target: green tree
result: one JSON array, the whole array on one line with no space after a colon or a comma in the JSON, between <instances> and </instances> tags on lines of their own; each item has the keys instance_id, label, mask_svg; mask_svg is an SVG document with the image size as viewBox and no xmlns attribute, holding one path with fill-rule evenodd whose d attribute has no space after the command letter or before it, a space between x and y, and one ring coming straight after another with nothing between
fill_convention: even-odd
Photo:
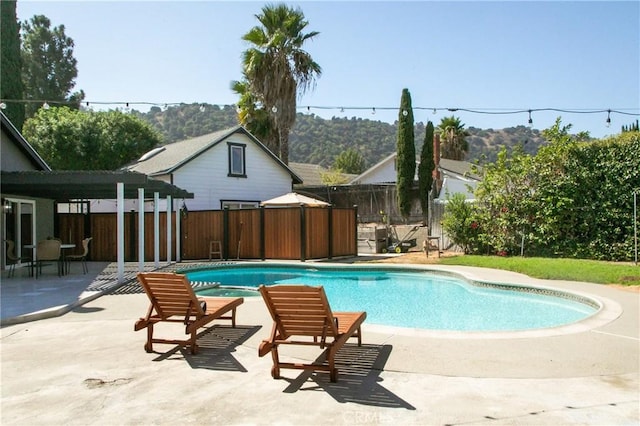
<instances>
[{"instance_id":1,"label":"green tree","mask_svg":"<svg viewBox=\"0 0 640 426\"><path fill-rule=\"evenodd\" d=\"M23 65L22 77L24 86L25 99L43 101L52 104L66 104L77 109L84 98L84 91L72 93L77 75L77 61L73 55L74 42L70 37L66 36L64 24L51 28L51 21L45 15L37 15L22 23L22 46L21 53ZM32 117L42 105L38 102L31 102L26 104L26 118Z\"/></svg>"},{"instance_id":2,"label":"green tree","mask_svg":"<svg viewBox=\"0 0 640 426\"><path fill-rule=\"evenodd\" d=\"M12 0L2 0L0 3L0 49L1 53L0 72L0 88L1 92L0 97L6 105L4 112L18 130L21 130L25 117L25 104L21 101L24 96L24 87L21 79L22 69L22 60L20 54L20 32L16 14L16 1ZM18 101L14 102L5 102L12 99Z\"/></svg>"},{"instance_id":3,"label":"green tree","mask_svg":"<svg viewBox=\"0 0 640 426\"><path fill-rule=\"evenodd\" d=\"M406 218L410 215L411 207L411 190L413 186L415 177L416 160L414 134L414 120L411 101L411 96L408 89L404 88L402 92L399 114L397 140L396 148L397 154L396 160L397 178L397 196L398 208L401 215Z\"/></svg>"},{"instance_id":4,"label":"green tree","mask_svg":"<svg viewBox=\"0 0 640 426\"><path fill-rule=\"evenodd\" d=\"M266 109L259 105L258 98L251 92L249 84L246 77L241 81L233 81L231 84L231 89L240 96L237 105L237 115L239 123L254 135L274 153L278 153L278 143L277 132L272 131L274 130L273 116L268 113Z\"/></svg>"},{"instance_id":5,"label":"green tree","mask_svg":"<svg viewBox=\"0 0 640 426\"><path fill-rule=\"evenodd\" d=\"M433 181L433 173L435 166L433 155L434 131L434 126L432 122L428 121L426 128L424 141L421 152L418 170L419 195L423 216L423 220L425 224L428 217L428 213L429 203L428 205L429 193L432 189Z\"/></svg>"},{"instance_id":6,"label":"green tree","mask_svg":"<svg viewBox=\"0 0 640 426\"><path fill-rule=\"evenodd\" d=\"M321 68L303 48L305 42L312 39L320 33L314 31L307 33L303 32L308 24L302 11L283 5L265 5L256 17L262 26L255 26L242 37L253 46L243 52L243 73L255 104L271 114L277 149L272 149L284 163L288 165L289 149L289 134L295 122L296 117L297 97L303 94L315 84L315 78L321 74Z\"/></svg>"},{"instance_id":7,"label":"green tree","mask_svg":"<svg viewBox=\"0 0 640 426\"><path fill-rule=\"evenodd\" d=\"M468 134L464 128L465 124L461 123L460 119L452 115L452 116L442 118L437 130L440 134L441 144L441 158L443 158L460 161L465 159L469 147L466 138Z\"/></svg>"},{"instance_id":8,"label":"green tree","mask_svg":"<svg viewBox=\"0 0 640 426\"><path fill-rule=\"evenodd\" d=\"M116 170L136 159L161 143L161 137L149 124L132 115L113 110L104 112L86 112L65 107L54 107L47 109L40 109L35 116L25 122L23 130L24 135L48 164L55 170Z\"/></svg>"},{"instance_id":9,"label":"green tree","mask_svg":"<svg viewBox=\"0 0 640 426\"><path fill-rule=\"evenodd\" d=\"M363 172L365 168L365 163L364 159L360 153L356 149L350 148L344 151L343 151L337 156L332 169L339 170L344 173L355 174L359 174Z\"/></svg>"}]
</instances>

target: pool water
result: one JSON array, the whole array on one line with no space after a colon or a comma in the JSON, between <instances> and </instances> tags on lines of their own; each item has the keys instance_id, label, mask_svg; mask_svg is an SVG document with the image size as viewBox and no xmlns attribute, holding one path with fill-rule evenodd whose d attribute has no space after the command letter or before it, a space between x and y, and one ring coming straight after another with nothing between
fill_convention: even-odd
<instances>
[{"instance_id":1,"label":"pool water","mask_svg":"<svg viewBox=\"0 0 640 426\"><path fill-rule=\"evenodd\" d=\"M261 284L292 284L323 285L333 311L367 311L367 323L383 325L438 330L473 331L509 331L545 328L568 324L581 320L595 313L595 307L577 300L537 293L515 286L509 289L499 286L476 285L464 279L431 271L405 271L398 269L321 268L288 266L231 266L187 272L190 281L202 281L220 284L221 288L228 286L236 286L257 288ZM207 290L196 292L202 296L207 295Z\"/></svg>"}]
</instances>

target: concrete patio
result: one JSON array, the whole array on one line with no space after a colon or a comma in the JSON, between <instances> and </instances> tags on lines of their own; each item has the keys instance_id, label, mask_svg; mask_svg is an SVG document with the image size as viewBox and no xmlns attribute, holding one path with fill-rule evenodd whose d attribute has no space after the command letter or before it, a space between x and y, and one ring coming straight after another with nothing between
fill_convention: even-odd
<instances>
[{"instance_id":1,"label":"concrete patio","mask_svg":"<svg viewBox=\"0 0 640 426\"><path fill-rule=\"evenodd\" d=\"M89 275L76 271L67 276L2 278L2 397L0 422L4 425L115 424L429 424L625 425L639 424L640 365L639 294L596 284L537 280L509 272L474 268L429 266L433 269L456 271L474 279L560 288L596 297L605 308L589 320L560 329L520 333L443 333L375 326L364 323L362 348L351 344L341 352L339 382L330 384L327 374L284 370L281 381L270 377L271 359L257 357L257 345L269 332L271 323L261 298L247 298L238 311L239 326L234 329L222 323L200 333L198 356L171 345L154 345L155 353L144 352L145 334L133 332L134 321L145 313L149 302L141 292L102 293L114 285L114 265L91 263ZM319 353L311 349L281 352L295 359L313 360ZM182 335L182 328L167 328L158 332ZM127 276L134 277L138 264L127 265Z\"/></svg>"}]
</instances>

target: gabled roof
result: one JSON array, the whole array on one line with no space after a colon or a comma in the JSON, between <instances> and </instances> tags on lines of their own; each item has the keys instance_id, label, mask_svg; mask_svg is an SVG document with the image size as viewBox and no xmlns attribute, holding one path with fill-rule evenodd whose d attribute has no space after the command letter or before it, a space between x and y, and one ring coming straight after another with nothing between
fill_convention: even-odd
<instances>
[{"instance_id":1,"label":"gabled roof","mask_svg":"<svg viewBox=\"0 0 640 426\"><path fill-rule=\"evenodd\" d=\"M480 180L480 176L472 172L474 165L470 162L455 160L441 158L440 160L439 169L444 173L448 172L459 176L460 177L465 177L474 180ZM358 182L380 169L384 167L389 163L394 161L398 153L394 152L361 174L352 179L350 183ZM420 160L419 156L416 156L416 165L419 165ZM417 178L417 167L416 169L416 180ZM478 169L482 169L479 166Z\"/></svg>"},{"instance_id":2,"label":"gabled roof","mask_svg":"<svg viewBox=\"0 0 640 426\"><path fill-rule=\"evenodd\" d=\"M172 173L192 160L223 141L230 136L237 133L244 134L249 137L252 141L280 166L286 170L291 176L294 183L302 183L302 179L296 174L263 144L242 126L234 126L234 127L189 139L184 140L164 145L153 150L144 155L137 162L124 167L124 169L146 174L150 176L166 175Z\"/></svg>"},{"instance_id":3,"label":"gabled roof","mask_svg":"<svg viewBox=\"0 0 640 426\"><path fill-rule=\"evenodd\" d=\"M37 169L47 171L51 170L50 166L46 163L26 140L9 119L0 110L0 118L1 126L18 147Z\"/></svg>"},{"instance_id":4,"label":"gabled roof","mask_svg":"<svg viewBox=\"0 0 640 426\"><path fill-rule=\"evenodd\" d=\"M464 177L479 181L481 177L474 173L473 172L474 168L474 164L466 161L461 161L441 158L439 167L442 172L448 172ZM479 169L482 169L478 166L475 166Z\"/></svg>"},{"instance_id":5,"label":"gabled roof","mask_svg":"<svg viewBox=\"0 0 640 426\"><path fill-rule=\"evenodd\" d=\"M322 186L326 185L322 180L323 175L331 172L330 170L316 164L304 163L290 162L289 166L303 181L305 186ZM351 181L356 175L354 174L341 173L340 175L345 178L345 182Z\"/></svg>"},{"instance_id":6,"label":"gabled roof","mask_svg":"<svg viewBox=\"0 0 640 426\"><path fill-rule=\"evenodd\" d=\"M350 183L358 182L370 175L374 173L385 166L390 162L395 161L395 159L397 154L398 153L394 152L379 162L351 180Z\"/></svg>"}]
</instances>

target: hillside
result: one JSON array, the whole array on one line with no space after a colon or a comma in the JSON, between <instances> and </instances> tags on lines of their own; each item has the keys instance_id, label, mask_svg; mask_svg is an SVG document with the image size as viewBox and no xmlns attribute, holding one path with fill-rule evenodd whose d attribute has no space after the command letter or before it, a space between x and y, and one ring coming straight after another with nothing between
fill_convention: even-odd
<instances>
[{"instance_id":1,"label":"hillside","mask_svg":"<svg viewBox=\"0 0 640 426\"><path fill-rule=\"evenodd\" d=\"M298 113L295 125L290 137L290 162L317 164L328 168L332 165L337 155L349 148L355 148L365 157L366 167L370 167L395 151L397 125L368 119L335 117L331 119L324 119L313 114ZM162 134L166 143L197 136L233 126L238 124L236 112L232 106L219 107L212 105L186 104L169 107L164 110L154 106L148 113L134 112L138 116L147 121ZM523 126L518 126L498 130L469 127L467 140L469 145L468 161L490 162L495 160L498 151L504 146L511 149L518 144L523 144L525 151L534 155L545 141L538 130ZM416 153L419 153L424 139L425 123L417 122L415 128Z\"/></svg>"}]
</instances>

